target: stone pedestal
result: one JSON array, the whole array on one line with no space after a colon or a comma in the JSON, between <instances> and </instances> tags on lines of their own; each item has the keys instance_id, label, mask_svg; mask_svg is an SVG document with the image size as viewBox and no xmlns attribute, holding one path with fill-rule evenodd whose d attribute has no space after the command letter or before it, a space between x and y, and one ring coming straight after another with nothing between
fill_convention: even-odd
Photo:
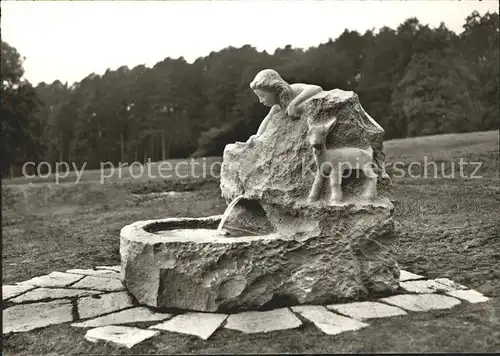
<instances>
[{"instance_id":1,"label":"stone pedestal","mask_svg":"<svg viewBox=\"0 0 500 356\"><path fill-rule=\"evenodd\" d=\"M137 222L122 229L120 251L122 259L122 278L127 288L137 299L139 303L158 308L181 309L211 312L220 311L252 310L262 308L306 304L323 304L349 300L363 300L372 293L395 291L398 287L399 271L394 257L394 221L384 208L365 207L361 208L350 207L341 209L332 208L322 212L324 219L314 223L315 210L305 209L294 219L301 221L303 230L295 233L279 232L256 236L231 237L197 236L168 236L168 230L180 225L186 228L215 228L220 220L220 215L203 219L168 219L151 222ZM164 231L160 236L154 231Z\"/></svg>"}]
</instances>

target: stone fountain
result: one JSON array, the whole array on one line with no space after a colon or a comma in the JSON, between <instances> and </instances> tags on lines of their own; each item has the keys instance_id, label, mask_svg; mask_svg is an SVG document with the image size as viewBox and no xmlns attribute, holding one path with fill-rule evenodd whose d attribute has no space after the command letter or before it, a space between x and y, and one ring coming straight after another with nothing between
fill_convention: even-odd
<instances>
[{"instance_id":1,"label":"stone fountain","mask_svg":"<svg viewBox=\"0 0 500 356\"><path fill-rule=\"evenodd\" d=\"M222 195L229 205L224 216L210 216L202 218L172 218L137 222L122 228L120 245L122 281L140 303L157 308L192 310L209 312L264 309L268 307L332 303L342 301L367 299L374 295L392 294L398 288L399 270L394 253L398 233L391 200L391 182L384 169L383 130L363 108L356 93L337 89L325 91L316 86L301 84L287 84L273 69L259 72L251 86L264 104L272 107L263 124L265 129L246 143L228 144L224 150L220 184ZM356 162L371 162L372 171L351 165Z\"/></svg>"}]
</instances>

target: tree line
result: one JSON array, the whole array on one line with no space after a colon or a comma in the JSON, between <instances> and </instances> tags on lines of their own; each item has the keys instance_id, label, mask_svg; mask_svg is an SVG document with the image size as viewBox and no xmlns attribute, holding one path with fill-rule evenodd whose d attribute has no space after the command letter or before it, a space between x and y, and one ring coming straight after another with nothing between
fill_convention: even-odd
<instances>
[{"instance_id":1,"label":"tree line","mask_svg":"<svg viewBox=\"0 0 500 356\"><path fill-rule=\"evenodd\" d=\"M496 129L498 121L499 73L499 13L487 13L481 16L475 11L465 19L462 33L456 34L443 24L434 29L422 24L415 18L408 19L395 29L385 27L360 33L346 29L338 38L305 50L288 45L270 54L258 51L248 44L240 48L229 47L189 63L183 58L176 59L166 58L150 68L140 65L131 69L125 66L98 75L94 73L71 85L57 80L50 84L42 82L35 87L23 78L22 58L15 48L2 41L1 48L2 106L2 175L20 175L20 168L26 161L73 162L79 166L86 162L86 168L98 168L101 162L157 161L172 158L221 155L225 145L237 140L244 141L255 132L268 111L259 102L248 86L257 72L265 68L274 68L289 83L303 82L320 85L325 91L337 88L356 91L364 107L386 130L386 139L445 133Z\"/></svg>"}]
</instances>

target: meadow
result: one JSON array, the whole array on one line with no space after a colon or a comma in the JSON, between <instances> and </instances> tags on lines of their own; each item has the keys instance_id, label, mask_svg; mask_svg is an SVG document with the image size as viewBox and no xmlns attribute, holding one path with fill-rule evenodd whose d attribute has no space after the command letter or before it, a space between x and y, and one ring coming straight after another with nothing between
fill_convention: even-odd
<instances>
[{"instance_id":1,"label":"meadow","mask_svg":"<svg viewBox=\"0 0 500 356\"><path fill-rule=\"evenodd\" d=\"M24 333L3 336L3 351L4 355L117 354L198 353L305 353L418 352L493 352L500 350L500 244L499 131L431 136L387 141L385 145L388 172L393 178L396 217L402 228L398 246L398 260L402 269L434 278L446 277L475 289L492 298L488 303L464 304L452 309L372 321L372 327L333 336L325 335L309 322L296 329L264 334L247 335L224 328L207 341L191 336L165 332L128 350L102 343L92 344L84 339L84 330L64 324ZM152 179L145 175L108 178L102 185L100 171L85 171L78 184L74 184L75 176L68 175L62 183L55 184L54 176L43 178L16 178L2 181L2 252L3 284L19 282L57 270L119 264L119 231L123 226L138 220L171 217L198 217L223 213L227 204L221 197L217 178L182 178L184 174L189 174L194 161L177 160L171 163L186 162L180 176ZM220 157L209 157L206 162L220 162ZM407 173L401 176L396 168Z\"/></svg>"}]
</instances>

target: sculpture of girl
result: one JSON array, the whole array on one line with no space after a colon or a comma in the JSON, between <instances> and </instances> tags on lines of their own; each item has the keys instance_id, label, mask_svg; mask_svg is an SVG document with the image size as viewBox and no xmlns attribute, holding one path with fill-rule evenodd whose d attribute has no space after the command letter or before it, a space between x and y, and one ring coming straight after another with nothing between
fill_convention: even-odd
<instances>
[{"instance_id":1,"label":"sculpture of girl","mask_svg":"<svg viewBox=\"0 0 500 356\"><path fill-rule=\"evenodd\" d=\"M301 111L301 104L308 99L324 90L320 86L300 83L290 84L285 81L281 77L275 70L269 69L265 69L258 73L250 84L250 87L258 97L261 103L271 108L269 112L260 125L256 134L251 136L246 143L251 145L254 140L263 134L273 116L281 110L285 110L289 117L293 119L297 119Z\"/></svg>"}]
</instances>

